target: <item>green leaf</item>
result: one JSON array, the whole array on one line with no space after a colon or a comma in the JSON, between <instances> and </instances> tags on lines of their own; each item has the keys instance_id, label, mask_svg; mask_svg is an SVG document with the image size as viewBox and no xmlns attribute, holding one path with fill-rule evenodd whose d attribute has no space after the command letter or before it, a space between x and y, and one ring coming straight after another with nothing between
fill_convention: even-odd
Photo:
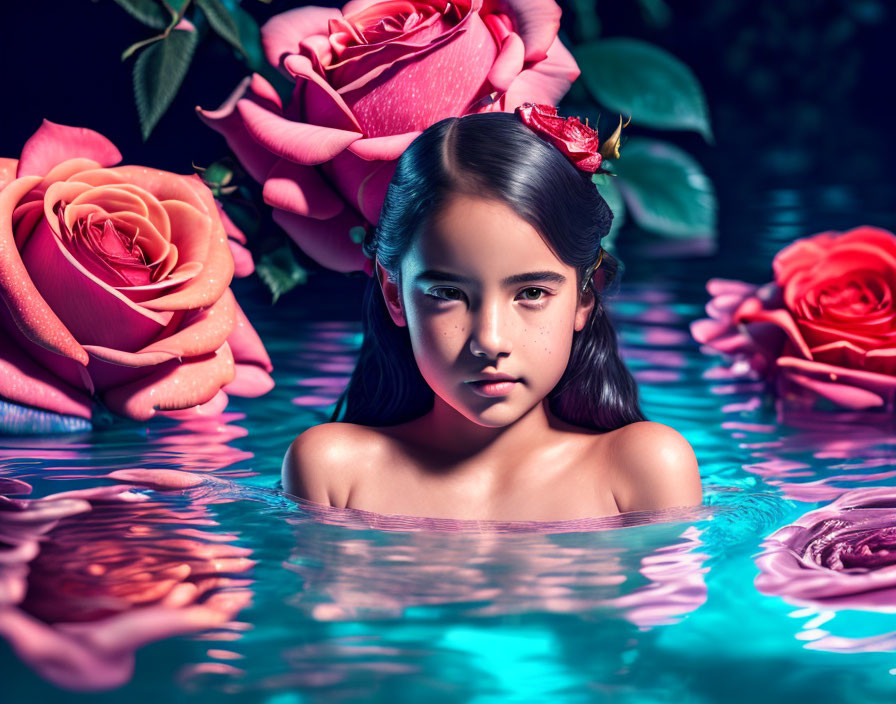
<instances>
[{"instance_id":1,"label":"green leaf","mask_svg":"<svg viewBox=\"0 0 896 704\"><path fill-rule=\"evenodd\" d=\"M121 61L125 61L133 54L140 49L166 37L165 33L136 42L125 49L121 56Z\"/></svg>"},{"instance_id":2,"label":"green leaf","mask_svg":"<svg viewBox=\"0 0 896 704\"><path fill-rule=\"evenodd\" d=\"M238 5L232 7L231 12L238 26L240 41L244 51L245 60L248 68L252 71L261 75L270 83L285 104L289 102L295 88L295 84L291 82L278 70L268 63L262 47L260 29L252 16Z\"/></svg>"},{"instance_id":3,"label":"green leaf","mask_svg":"<svg viewBox=\"0 0 896 704\"><path fill-rule=\"evenodd\" d=\"M162 3L167 6L170 10L172 15L176 15L181 13L185 6L190 0L161 0Z\"/></svg>"},{"instance_id":4,"label":"green leaf","mask_svg":"<svg viewBox=\"0 0 896 704\"><path fill-rule=\"evenodd\" d=\"M270 290L273 296L272 303L276 303L279 297L299 284L303 284L307 279L307 273L297 262L289 245L285 244L274 251L264 254L256 264L256 271L262 280Z\"/></svg>"},{"instance_id":5,"label":"green leaf","mask_svg":"<svg viewBox=\"0 0 896 704\"><path fill-rule=\"evenodd\" d=\"M707 141L713 141L706 102L701 86L692 72L685 64L663 49L637 39L613 38L581 45L573 51L582 72L582 78L587 88L599 102L608 108L631 116L634 124L663 129L690 129L701 133Z\"/></svg>"},{"instance_id":6,"label":"green leaf","mask_svg":"<svg viewBox=\"0 0 896 704\"><path fill-rule=\"evenodd\" d=\"M115 0L113 1L140 22L150 27L157 29L163 29L170 23L172 16L168 10L154 0Z\"/></svg>"},{"instance_id":7,"label":"green leaf","mask_svg":"<svg viewBox=\"0 0 896 704\"><path fill-rule=\"evenodd\" d=\"M233 47L245 55L245 51L240 40L239 28L235 19L220 0L196 0L196 5L202 10L213 30Z\"/></svg>"},{"instance_id":8,"label":"green leaf","mask_svg":"<svg viewBox=\"0 0 896 704\"><path fill-rule=\"evenodd\" d=\"M260 72L261 68L267 65L261 43L260 30L252 15L238 5L232 9L232 17L236 25L240 42L249 68L255 72Z\"/></svg>"},{"instance_id":9,"label":"green leaf","mask_svg":"<svg viewBox=\"0 0 896 704\"><path fill-rule=\"evenodd\" d=\"M579 40L580 41L594 40L600 33L601 27L601 23L596 10L595 2L592 0L572 0L572 4L575 14L575 19L574 30Z\"/></svg>"},{"instance_id":10,"label":"green leaf","mask_svg":"<svg viewBox=\"0 0 896 704\"><path fill-rule=\"evenodd\" d=\"M667 26L671 19L671 10L663 0L639 0L639 4L642 16L648 25L655 28L663 28Z\"/></svg>"},{"instance_id":11,"label":"green leaf","mask_svg":"<svg viewBox=\"0 0 896 704\"><path fill-rule=\"evenodd\" d=\"M667 236L683 238L715 236L717 205L713 185L700 166L690 155L673 145L659 140L632 137L623 145L621 158L614 162L618 186L633 218L644 229Z\"/></svg>"},{"instance_id":12,"label":"green leaf","mask_svg":"<svg viewBox=\"0 0 896 704\"><path fill-rule=\"evenodd\" d=\"M606 202L614 216L609 233L605 236L603 246L608 249L612 249L615 243L617 233L625 221L626 217L625 203L617 184L618 177L607 174L596 174L591 178L600 194Z\"/></svg>"},{"instance_id":13,"label":"green leaf","mask_svg":"<svg viewBox=\"0 0 896 704\"><path fill-rule=\"evenodd\" d=\"M146 140L173 100L188 70L199 36L195 31L172 30L166 38L153 44L141 52L134 65L133 80L136 101L143 139Z\"/></svg>"},{"instance_id":14,"label":"green leaf","mask_svg":"<svg viewBox=\"0 0 896 704\"><path fill-rule=\"evenodd\" d=\"M250 242L257 238L261 223L259 214L252 204L251 200L236 200L235 197L221 198L222 205L225 211L234 223L246 236Z\"/></svg>"}]
</instances>

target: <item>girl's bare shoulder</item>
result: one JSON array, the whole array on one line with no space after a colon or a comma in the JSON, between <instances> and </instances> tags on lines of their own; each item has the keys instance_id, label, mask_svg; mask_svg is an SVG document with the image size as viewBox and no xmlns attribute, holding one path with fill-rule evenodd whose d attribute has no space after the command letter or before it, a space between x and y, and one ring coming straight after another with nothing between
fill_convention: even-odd
<instances>
[{"instance_id":1,"label":"girl's bare shoulder","mask_svg":"<svg viewBox=\"0 0 896 704\"><path fill-rule=\"evenodd\" d=\"M353 484L358 473L377 466L389 442L388 438L374 428L357 424L340 422L330 422L311 427L296 437L287 450L282 464L282 483L285 492L314 502L334 506L345 507Z\"/></svg>"},{"instance_id":2,"label":"girl's bare shoulder","mask_svg":"<svg viewBox=\"0 0 896 704\"><path fill-rule=\"evenodd\" d=\"M693 448L684 436L672 427L652 421L639 421L622 427L610 433L605 448L612 470L612 486L614 497L621 512L660 509L669 507L699 505L702 501L702 487L697 460Z\"/></svg>"}]
</instances>

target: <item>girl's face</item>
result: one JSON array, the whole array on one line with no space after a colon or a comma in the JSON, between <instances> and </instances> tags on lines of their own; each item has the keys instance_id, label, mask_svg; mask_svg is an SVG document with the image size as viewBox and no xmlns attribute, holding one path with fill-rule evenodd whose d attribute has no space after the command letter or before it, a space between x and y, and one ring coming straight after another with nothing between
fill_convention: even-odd
<instances>
[{"instance_id":1,"label":"girl's face","mask_svg":"<svg viewBox=\"0 0 896 704\"><path fill-rule=\"evenodd\" d=\"M416 237L400 266L400 290L377 262L377 272L392 321L408 327L414 355L423 378L440 398L475 424L498 428L514 422L543 400L562 377L568 363L574 331L583 329L594 303L592 293L579 297L575 268L557 258L535 229L502 202L455 194ZM507 374L515 381L489 387L474 382L488 375Z\"/></svg>"}]
</instances>

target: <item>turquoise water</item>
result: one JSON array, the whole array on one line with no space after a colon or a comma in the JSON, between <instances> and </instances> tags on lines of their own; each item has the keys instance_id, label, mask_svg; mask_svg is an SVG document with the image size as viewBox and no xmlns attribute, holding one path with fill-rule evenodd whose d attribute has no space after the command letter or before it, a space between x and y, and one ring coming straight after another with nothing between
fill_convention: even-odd
<instances>
[{"instance_id":1,"label":"turquoise water","mask_svg":"<svg viewBox=\"0 0 896 704\"><path fill-rule=\"evenodd\" d=\"M840 609L762 594L754 584L765 537L851 488L892 485L896 438L891 417L781 415L761 383L723 379L720 358L703 353L689 335L688 322L704 315L706 278L719 276L766 282L775 251L796 237L865 223L894 227L885 190L770 191L726 225L720 254L687 260L659 254L660 247L620 248L628 270L620 293L610 304L625 358L638 379L647 418L671 425L688 437L700 462L705 498L703 508L551 526L548 531L513 532L503 525L414 527L410 522L378 523L369 515L309 511L283 498L277 489L282 453L296 433L326 418L352 367L361 326L328 302L333 291L309 288L290 306L270 307L248 281L236 290L272 355L277 387L262 399L233 398L225 414L199 421L120 425L65 437L4 438L0 444L0 478L15 478L33 485L32 496L125 483L105 476L119 469L182 469L200 477L194 486L174 490L143 485L50 526L30 566L18 623L43 634L42 647L16 651L0 637L3 701L253 702L280 704L344 701L519 702L789 701L798 696L814 702L879 701L896 694L895 612Z\"/></svg>"}]
</instances>

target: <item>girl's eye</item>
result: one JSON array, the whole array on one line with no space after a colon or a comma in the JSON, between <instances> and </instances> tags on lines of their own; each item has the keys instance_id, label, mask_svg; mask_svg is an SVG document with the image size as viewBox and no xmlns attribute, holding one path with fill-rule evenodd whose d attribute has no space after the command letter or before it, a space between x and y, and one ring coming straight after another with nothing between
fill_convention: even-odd
<instances>
[{"instance_id":1,"label":"girl's eye","mask_svg":"<svg viewBox=\"0 0 896 704\"><path fill-rule=\"evenodd\" d=\"M441 287L430 290L432 291L428 295L432 296L432 297L444 300L462 300L464 293L458 289L450 287Z\"/></svg>"},{"instance_id":2,"label":"girl's eye","mask_svg":"<svg viewBox=\"0 0 896 704\"><path fill-rule=\"evenodd\" d=\"M524 300L534 301L538 301L544 298L543 294L547 294L547 291L543 289L535 287L525 288L522 293Z\"/></svg>"}]
</instances>

